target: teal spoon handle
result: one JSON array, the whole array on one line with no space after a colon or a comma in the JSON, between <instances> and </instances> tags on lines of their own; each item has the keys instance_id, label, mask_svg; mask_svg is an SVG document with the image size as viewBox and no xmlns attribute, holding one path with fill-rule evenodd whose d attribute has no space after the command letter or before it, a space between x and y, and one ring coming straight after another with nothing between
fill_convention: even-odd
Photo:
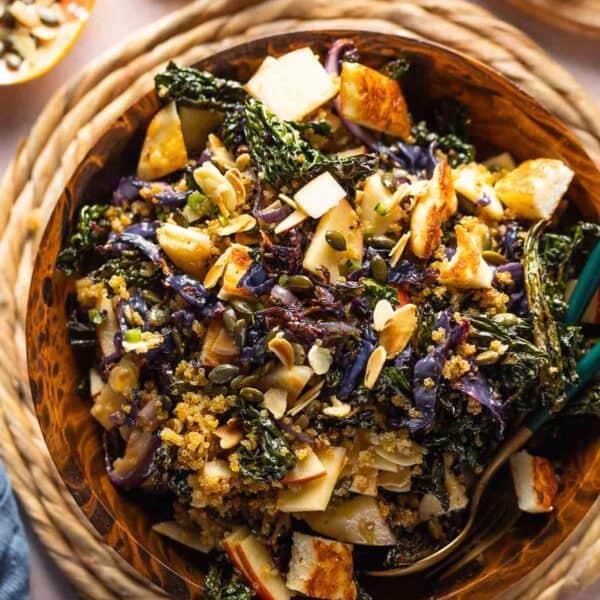
<instances>
[{"instance_id":1,"label":"teal spoon handle","mask_svg":"<svg viewBox=\"0 0 600 600\"><path fill-rule=\"evenodd\" d=\"M565 319L566 324L575 324L579 322L584 312L600 283L600 242L598 242L589 257L581 273L570 298Z\"/></svg>"},{"instance_id":2,"label":"teal spoon handle","mask_svg":"<svg viewBox=\"0 0 600 600\"><path fill-rule=\"evenodd\" d=\"M598 342L583 356L577 364L576 369L579 376L578 382L567 389L567 399L570 400L588 384L600 370L600 342ZM532 433L536 432L555 415L546 408L539 408L526 418L525 425Z\"/></svg>"}]
</instances>

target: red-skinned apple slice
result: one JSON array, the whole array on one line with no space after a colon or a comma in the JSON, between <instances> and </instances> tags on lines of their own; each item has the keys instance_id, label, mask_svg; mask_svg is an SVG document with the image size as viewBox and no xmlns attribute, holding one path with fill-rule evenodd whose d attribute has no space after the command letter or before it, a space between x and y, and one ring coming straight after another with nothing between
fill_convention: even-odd
<instances>
[{"instance_id":1,"label":"red-skinned apple slice","mask_svg":"<svg viewBox=\"0 0 600 600\"><path fill-rule=\"evenodd\" d=\"M242 565L243 572L259 597L265 600L289 600L291 595L276 567L266 547L253 535L251 534L235 544L235 552Z\"/></svg>"},{"instance_id":2,"label":"red-skinned apple slice","mask_svg":"<svg viewBox=\"0 0 600 600\"><path fill-rule=\"evenodd\" d=\"M240 527L224 538L222 544L224 549L232 563L243 576L248 580L249 580L248 574L245 572L244 567L237 553L237 547L241 541L250 535L249 531L247 527Z\"/></svg>"},{"instance_id":3,"label":"red-skinned apple slice","mask_svg":"<svg viewBox=\"0 0 600 600\"><path fill-rule=\"evenodd\" d=\"M287 484L297 484L314 480L322 477L326 474L326 470L322 463L312 450L310 454L298 462L294 468L282 479L282 483Z\"/></svg>"}]
</instances>

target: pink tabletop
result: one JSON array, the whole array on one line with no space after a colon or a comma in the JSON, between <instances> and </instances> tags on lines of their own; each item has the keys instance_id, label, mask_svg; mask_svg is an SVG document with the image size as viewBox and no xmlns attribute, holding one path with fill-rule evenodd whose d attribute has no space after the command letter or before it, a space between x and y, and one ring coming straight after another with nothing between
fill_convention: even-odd
<instances>
[{"instance_id":1,"label":"pink tabletop","mask_svg":"<svg viewBox=\"0 0 600 600\"><path fill-rule=\"evenodd\" d=\"M53 92L74 73L113 44L123 39L134 30L190 2L185 0L98 0L88 26L70 54L52 71L36 81L10 88L0 88L0 133L2 141L0 148L0 173L4 171L20 141L26 136L36 117ZM597 66L600 53L600 41L593 41L574 35L560 32L545 25L540 24L495 0L474 0L525 31L571 72L596 100L600 102L600 71ZM45 551L30 532L29 537L32 549L32 600L70 600L76 597L73 590L65 579L52 564ZM592 600L600 597L600 585L595 585L594 589L578 596L577 600Z\"/></svg>"}]
</instances>

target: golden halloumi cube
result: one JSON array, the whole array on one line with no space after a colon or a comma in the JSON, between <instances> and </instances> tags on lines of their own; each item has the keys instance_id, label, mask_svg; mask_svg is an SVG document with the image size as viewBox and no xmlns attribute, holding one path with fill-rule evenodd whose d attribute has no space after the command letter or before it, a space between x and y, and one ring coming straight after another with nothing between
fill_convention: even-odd
<instances>
[{"instance_id":1,"label":"golden halloumi cube","mask_svg":"<svg viewBox=\"0 0 600 600\"><path fill-rule=\"evenodd\" d=\"M495 186L496 194L500 201L512 211L516 217L531 220L548 219L552 216L564 194L566 193L574 175L573 171L560 160L543 158L525 161L498 181Z\"/></svg>"},{"instance_id":2,"label":"golden halloumi cube","mask_svg":"<svg viewBox=\"0 0 600 600\"><path fill-rule=\"evenodd\" d=\"M316 54L310 48L306 47L285 54L278 58L267 57L261 66L244 87L249 94L262 102L281 119L287 120L298 121L334 97L338 90L337 82L325 70Z\"/></svg>"},{"instance_id":3,"label":"golden halloumi cube","mask_svg":"<svg viewBox=\"0 0 600 600\"><path fill-rule=\"evenodd\" d=\"M200 280L206 272L211 258L211 241L209 235L199 228L191 227L184 227L170 223L164 223L157 231L157 238L159 245L176 266L189 275Z\"/></svg>"},{"instance_id":4,"label":"golden halloumi cube","mask_svg":"<svg viewBox=\"0 0 600 600\"><path fill-rule=\"evenodd\" d=\"M152 119L148 127L143 145L137 170L137 175L143 180L154 180L186 166L189 160L182 130L181 121L177 111L175 102L171 102L160 110Z\"/></svg>"},{"instance_id":5,"label":"golden halloumi cube","mask_svg":"<svg viewBox=\"0 0 600 600\"><path fill-rule=\"evenodd\" d=\"M475 289L490 288L494 277L494 273L491 267L486 263L481 254L480 246L472 235L462 225L456 225L455 229L457 242L456 253L450 261L445 260L440 269L440 282L447 286L459 289Z\"/></svg>"},{"instance_id":6,"label":"golden halloumi cube","mask_svg":"<svg viewBox=\"0 0 600 600\"><path fill-rule=\"evenodd\" d=\"M361 259L363 252L363 237L358 216L346 199L342 199L338 205L328 211L320 220L310 244L305 253L303 267L314 274L321 275L320 267L325 267L328 271L332 283L340 279L340 266L347 261ZM334 230L342 234L346 241L346 251L335 251L326 240L326 235L329 230Z\"/></svg>"},{"instance_id":7,"label":"golden halloumi cube","mask_svg":"<svg viewBox=\"0 0 600 600\"><path fill-rule=\"evenodd\" d=\"M526 512L535 513L549 512L553 510L553 502L558 490L558 485L552 464L545 458L531 455L525 449L511 456L510 462L513 479L520 509Z\"/></svg>"},{"instance_id":8,"label":"golden halloumi cube","mask_svg":"<svg viewBox=\"0 0 600 600\"><path fill-rule=\"evenodd\" d=\"M286 583L288 588L314 598L325 600L355 600L357 593L356 585L353 579L353 567L352 546L320 537L307 535L299 532L294 532L293 537L292 554Z\"/></svg>"},{"instance_id":9,"label":"golden halloumi cube","mask_svg":"<svg viewBox=\"0 0 600 600\"><path fill-rule=\"evenodd\" d=\"M378 172L365 179L364 187L361 194L357 195L358 211L359 216L364 232L376 236L385 234L392 225L396 223L401 219L403 212L395 195L383 185L382 174Z\"/></svg>"},{"instance_id":10,"label":"golden halloumi cube","mask_svg":"<svg viewBox=\"0 0 600 600\"><path fill-rule=\"evenodd\" d=\"M484 165L473 162L457 167L453 172L455 190L465 198L474 204L476 213L493 220L498 220L502 219L504 210L501 203L497 197L493 185L493 179L492 175Z\"/></svg>"},{"instance_id":11,"label":"golden halloumi cube","mask_svg":"<svg viewBox=\"0 0 600 600\"><path fill-rule=\"evenodd\" d=\"M457 212L457 200L454 188L451 169L446 160L442 160L437 165L431 179L426 186L424 192L418 197L411 216L410 230L411 234L409 242L412 252L418 257L424 259L429 258L433 252L439 245L442 233L441 227L443 223Z\"/></svg>"},{"instance_id":12,"label":"golden halloumi cube","mask_svg":"<svg viewBox=\"0 0 600 600\"><path fill-rule=\"evenodd\" d=\"M369 67L356 63L343 62L341 72L340 95L340 112L343 117L353 122L371 129L399 137L404 140L409 140L411 136L411 125L405 98L398 82Z\"/></svg>"},{"instance_id":13,"label":"golden halloumi cube","mask_svg":"<svg viewBox=\"0 0 600 600\"><path fill-rule=\"evenodd\" d=\"M238 287L239 282L253 262L252 258L247 247L239 244L232 244L228 262L224 271L221 290L219 291L218 298L222 300L228 300L236 297L241 298L252 299L253 295L244 287Z\"/></svg>"}]
</instances>

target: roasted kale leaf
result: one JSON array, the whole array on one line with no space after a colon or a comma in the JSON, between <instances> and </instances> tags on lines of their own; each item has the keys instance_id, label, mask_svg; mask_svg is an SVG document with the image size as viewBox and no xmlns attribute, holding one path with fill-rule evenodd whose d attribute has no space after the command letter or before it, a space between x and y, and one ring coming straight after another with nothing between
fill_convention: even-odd
<instances>
[{"instance_id":1,"label":"roasted kale leaf","mask_svg":"<svg viewBox=\"0 0 600 600\"><path fill-rule=\"evenodd\" d=\"M215 564L212 564L204 581L205 591L203 598L206 600L251 600L254 596L254 592L230 569L231 573L225 573L225 569Z\"/></svg>"}]
</instances>

